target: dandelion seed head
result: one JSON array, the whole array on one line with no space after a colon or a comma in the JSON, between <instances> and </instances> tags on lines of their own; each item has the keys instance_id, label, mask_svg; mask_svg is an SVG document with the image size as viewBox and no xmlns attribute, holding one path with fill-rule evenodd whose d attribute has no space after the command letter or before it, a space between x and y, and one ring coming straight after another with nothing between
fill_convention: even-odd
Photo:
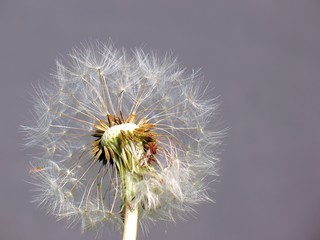
<instances>
[{"instance_id":1,"label":"dandelion seed head","mask_svg":"<svg viewBox=\"0 0 320 240\"><path fill-rule=\"evenodd\" d=\"M123 217L124 201L128 201L139 210L139 220L141 225L159 220L172 221L194 211L193 207L200 202L209 200L206 177L217 175L218 150L223 132L212 130L217 105L215 99L207 97L207 90L198 71L189 72L177 64L177 60L168 54L161 58L153 53L147 54L139 48L129 53L124 50L117 50L111 44L96 44L77 48L65 59L56 61L56 70L47 85L42 84L34 89L34 120L30 124L22 126L26 140L26 146L38 148L39 153L33 160L30 172L36 187L35 202L59 219L67 219L70 227L80 222L82 231L95 229L108 223L116 228L122 227ZM125 180L128 175L132 184L130 192L124 184Z\"/></svg>"}]
</instances>

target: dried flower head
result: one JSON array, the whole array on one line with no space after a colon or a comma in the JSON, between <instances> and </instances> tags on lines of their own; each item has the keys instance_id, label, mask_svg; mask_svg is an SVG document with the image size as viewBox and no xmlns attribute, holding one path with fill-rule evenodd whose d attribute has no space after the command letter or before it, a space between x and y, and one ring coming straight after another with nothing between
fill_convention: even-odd
<instances>
[{"instance_id":1,"label":"dried flower head","mask_svg":"<svg viewBox=\"0 0 320 240\"><path fill-rule=\"evenodd\" d=\"M126 210L133 212L143 227L147 220L158 220L173 221L177 217L181 217L192 210L194 205L208 199L205 177L209 175L216 175L217 147L219 143L220 133L211 131L213 113L217 106L212 99L206 98L206 90L197 71L186 75L186 70L179 67L174 59L167 55L161 59L154 54L146 54L140 49L128 54L123 50L116 50L110 45L98 44L74 50L67 60L57 61L57 69L47 86L40 86L35 89L35 119L31 124L22 127L26 134L26 145L38 148L40 154L36 156L30 173L37 188L36 202L60 219L65 218L69 220L70 225L80 222L83 230L95 228L108 221L117 227L121 227L126 216Z\"/></svg>"}]
</instances>

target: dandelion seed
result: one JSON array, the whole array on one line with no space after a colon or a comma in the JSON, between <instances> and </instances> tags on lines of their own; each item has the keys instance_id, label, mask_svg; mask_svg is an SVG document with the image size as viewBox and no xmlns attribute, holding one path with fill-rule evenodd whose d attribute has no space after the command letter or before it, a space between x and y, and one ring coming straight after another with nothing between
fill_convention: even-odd
<instances>
[{"instance_id":1,"label":"dandelion seed","mask_svg":"<svg viewBox=\"0 0 320 240\"><path fill-rule=\"evenodd\" d=\"M30 169L29 173L36 173L41 171L44 170L44 167L39 166L31 169Z\"/></svg>"},{"instance_id":2,"label":"dandelion seed","mask_svg":"<svg viewBox=\"0 0 320 240\"><path fill-rule=\"evenodd\" d=\"M194 205L209 199L207 192L206 176L216 175L217 150L222 132L211 131L212 117L217 107L212 100L205 98L205 90L198 72L187 73L177 65L176 60L167 55L162 59L153 54L147 54L140 50L135 50L131 55L113 48L111 45L97 44L83 49L75 49L67 60L57 62L57 70L48 86L39 86L35 91L35 118L33 123L22 127L26 134L26 146L41 148L42 155L35 158L30 171L37 189L35 201L60 219L67 219L70 226L80 222L83 231L97 228L107 223L119 229L124 228L124 239L135 239L138 221L143 229L146 223L158 220L172 221L192 211Z\"/></svg>"}]
</instances>

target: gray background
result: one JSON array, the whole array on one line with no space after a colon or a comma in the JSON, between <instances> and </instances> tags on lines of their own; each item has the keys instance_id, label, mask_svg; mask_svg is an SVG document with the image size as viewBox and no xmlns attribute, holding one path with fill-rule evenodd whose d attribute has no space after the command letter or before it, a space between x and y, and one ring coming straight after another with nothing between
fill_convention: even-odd
<instances>
[{"instance_id":1,"label":"gray background","mask_svg":"<svg viewBox=\"0 0 320 240\"><path fill-rule=\"evenodd\" d=\"M137 0L126 1L79 0L0 0L0 149L1 153L0 176L0 240L7 240L49 240L66 239L70 240L93 239L95 235L91 233L80 235L79 228L65 229L65 222L57 222L30 202L32 198L32 186L27 183L30 151L21 151L22 139L17 130L18 126L30 117L29 111L33 105L26 100L32 83L45 80L54 67L54 61L60 54L65 55L74 47L87 40L113 40L117 47L155 49L162 53L171 49L178 55L181 63L188 68L202 67L206 80L211 82L223 101L220 113L231 130L225 141L224 151L222 155L220 183L214 185L216 204L203 204L197 208L198 214L187 221L167 226L158 223L147 236L140 235L140 239L178 239L255 240L283 239L294 240L320 240L320 234L320 126L319 96L320 88L320 2L316 0L166 0L159 1ZM120 234L105 230L100 239L120 239Z\"/></svg>"}]
</instances>

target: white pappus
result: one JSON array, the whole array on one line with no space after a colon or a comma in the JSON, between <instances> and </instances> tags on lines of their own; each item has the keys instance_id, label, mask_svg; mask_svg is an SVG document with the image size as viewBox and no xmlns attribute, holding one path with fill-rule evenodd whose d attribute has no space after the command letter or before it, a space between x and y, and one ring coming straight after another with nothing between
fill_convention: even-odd
<instances>
[{"instance_id":1,"label":"white pappus","mask_svg":"<svg viewBox=\"0 0 320 240\"><path fill-rule=\"evenodd\" d=\"M57 62L57 69L50 81L35 88L34 101L34 119L21 127L25 134L25 145L37 149L38 153L34 158L30 172L36 187L35 201L60 219L66 218L71 225L81 222L82 230L94 229L107 223L121 229L126 218L126 210L134 211L142 229L149 223L157 220L172 221L193 211L194 205L210 199L207 192L208 184L206 176L217 176L218 148L223 131L213 131L215 112L218 105L214 98L208 98L208 92L198 71L186 72L170 54L160 57L153 53L147 54L140 49L133 50L129 53L116 49L110 44L94 43L73 50L67 58Z\"/></svg>"}]
</instances>

